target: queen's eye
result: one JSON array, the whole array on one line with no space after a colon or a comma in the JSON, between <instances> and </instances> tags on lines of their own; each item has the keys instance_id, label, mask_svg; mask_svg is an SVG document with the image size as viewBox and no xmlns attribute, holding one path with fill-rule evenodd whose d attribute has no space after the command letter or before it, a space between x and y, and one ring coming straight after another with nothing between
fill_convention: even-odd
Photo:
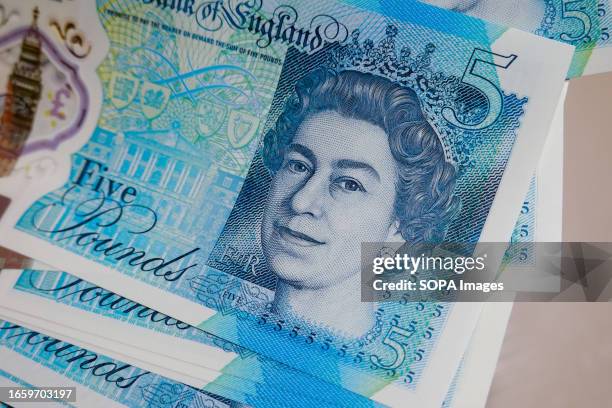
<instances>
[{"instance_id":1,"label":"queen's eye","mask_svg":"<svg viewBox=\"0 0 612 408\"><path fill-rule=\"evenodd\" d=\"M292 172L299 173L305 173L309 171L308 167L304 162L296 160L290 160L287 162L287 166Z\"/></svg>"},{"instance_id":2,"label":"queen's eye","mask_svg":"<svg viewBox=\"0 0 612 408\"><path fill-rule=\"evenodd\" d=\"M339 182L340 187L343 189L350 192L354 192L359 191L364 192L366 191L364 187L357 181L353 179L343 179L339 180Z\"/></svg>"}]
</instances>

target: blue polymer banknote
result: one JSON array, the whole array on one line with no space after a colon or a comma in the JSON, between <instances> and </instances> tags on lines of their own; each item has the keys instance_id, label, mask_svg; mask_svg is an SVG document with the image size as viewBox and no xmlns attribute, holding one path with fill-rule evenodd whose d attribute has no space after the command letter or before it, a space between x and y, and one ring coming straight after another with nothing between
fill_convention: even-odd
<instances>
[{"instance_id":1,"label":"blue polymer banknote","mask_svg":"<svg viewBox=\"0 0 612 408\"><path fill-rule=\"evenodd\" d=\"M63 272L31 270L4 270L0 276L2 299L0 303L0 316L36 328L47 328L50 321L54 323L56 332L113 350L119 351L124 343L133 346L120 352L125 355L133 355L142 360L146 358L133 350L145 350L155 357L167 357L155 363L199 379L187 385L209 389L213 386L228 388L282 402L286 406L306 406L310 404L343 407L372 407L378 404L312 376L308 376L274 361L260 356L228 341L217 337ZM62 329L66 327L77 334ZM202 386L204 380L211 382ZM181 378L175 379L186 382Z\"/></svg>"},{"instance_id":2,"label":"blue polymer banknote","mask_svg":"<svg viewBox=\"0 0 612 408\"><path fill-rule=\"evenodd\" d=\"M576 46L576 52L567 78L612 71L612 9L610 0L524 0L510 1L488 0L419 0L425 3L530 32L540 36L567 43ZM367 7L372 7L394 16L401 16L403 6L406 2L399 0L355 0Z\"/></svg>"},{"instance_id":3,"label":"blue polymer banknote","mask_svg":"<svg viewBox=\"0 0 612 408\"><path fill-rule=\"evenodd\" d=\"M185 349L194 364L211 363L207 347L211 342L227 351L241 349L215 337L97 287L63 272L31 270L5 270L0 276L1 297L0 316L51 335L49 322L56 324L55 331L61 330L62 335L88 342L97 342L96 346L124 354L131 352L121 349L124 343L129 342L140 349L147 348L155 355L165 353L175 359L182 359L179 349ZM485 305L466 352L450 386L442 406L480 406L484 404L512 304L493 303ZM278 396L285 406L291 404L292 393L305 392L318 398L323 392L320 381L298 382L287 373L282 376L284 384L276 382L274 386L285 389ZM248 373L251 378L271 387L274 380L272 371L260 367L262 374L253 369L253 355L248 355L243 349L241 364L223 367L223 371L227 379L235 372L239 376ZM172 374L165 374L168 378L178 380L197 388L202 387L201 381L207 377L192 366L183 370L193 376L197 376L201 380L190 383L183 378L172 378ZM333 402L324 402L325 406L364 406L336 391L338 398ZM112 333L112 342L98 342L105 332ZM224 384L229 388L240 388L241 380ZM105 324L108 319L115 321L123 321L129 324ZM162 342L154 333L162 334L168 339ZM93 340L86 340L89 333L95 334ZM306 398L300 400L303 407L308 403ZM220 377L213 382L220 387ZM208 360L198 362L200 356ZM311 385L311 392L303 385ZM250 366L250 370L244 370L243 366ZM134 330L136 326L145 330ZM158 343L160 347L149 347ZM311 402L318 405L323 401Z\"/></svg>"},{"instance_id":4,"label":"blue polymer banknote","mask_svg":"<svg viewBox=\"0 0 612 408\"><path fill-rule=\"evenodd\" d=\"M550 253L561 250L562 233L563 171L563 125L564 97L559 103L538 167L531 181L513 232L511 240L513 244L506 253L501 272L508 278L507 285L517 292L559 292L561 288L561 277L549 259Z\"/></svg>"},{"instance_id":5,"label":"blue polymer banknote","mask_svg":"<svg viewBox=\"0 0 612 408\"><path fill-rule=\"evenodd\" d=\"M101 335L105 332L112 332L112 341L102 345L118 352L123 342L133 342L134 347L147 348L158 339L150 335L155 332L165 335L168 341L158 342L163 351L151 349L153 353L166 353L174 358L181 358L177 349L186 349L195 364L199 357L207 355L206 346L213 344L226 350L241 350L237 346L142 306L71 276L65 272L33 270L5 270L0 276L3 299L0 304L0 315L7 319L21 322L27 326L38 328L48 326L52 322L62 326L55 329L72 338L84 339L83 333L89 332ZM484 373L483 361L495 361L497 355L483 354L483 345L487 346L492 335L499 343L503 337L503 330L498 334L487 333L490 325L494 327L498 320L505 322L504 315L496 313L486 321L480 319L467 352L470 357L461 366L476 364L481 378L464 381L462 367L458 369L444 401L443 407L451 407L457 386L464 387L469 385L471 398L475 394L482 398L486 397L486 392L492 373ZM271 370L260 367L262 374L252 367L258 363L251 361L256 357L242 349L241 363L227 366L222 369L227 379L234 372L239 376L248 373L249 379L263 382L270 387L275 378ZM279 395L285 405L290 405L288 394L305 391L314 397L320 396L324 390L319 382L313 381L297 383L287 372L282 375L282 383L275 383L276 387L285 388ZM110 318L115 321L124 321L130 325L146 329L150 333L135 332L131 339L124 334L131 330L124 325L106 325L99 317ZM334 405L355 407L364 405L336 391L337 399L333 402L325 402L326 406ZM240 388L240 380L225 384L229 388ZM188 372L201 378L206 377L189 368ZM87 312L76 318L75 313L76 309ZM487 336L485 344L478 337ZM485 307L500 308L499 304ZM199 350L192 345L199 345L203 348ZM306 398L300 401L306 407ZM309 391L305 386L310 385L313 390ZM472 388L477 388L479 392L473 392ZM217 386L223 385L216 379ZM197 383L188 385L199 387ZM243 368L250 365L248 371Z\"/></svg>"},{"instance_id":6,"label":"blue polymer banknote","mask_svg":"<svg viewBox=\"0 0 612 408\"><path fill-rule=\"evenodd\" d=\"M335 2L266 1L162 2L142 1L97 1L91 8L103 30L88 37L107 51L96 72L100 94L97 123L84 122L77 137L63 147L73 155L54 154L60 169L43 185L23 189L7 209L0 226L0 243L241 346L383 403L440 406L479 316L477 304L413 303L408 297L396 302L367 303L360 300L360 252L362 242L418 243L508 241L547 132L573 52L571 46L415 2L407 3L400 20ZM39 24L33 35L45 36L47 27Z\"/></svg>"},{"instance_id":7,"label":"blue polymer banknote","mask_svg":"<svg viewBox=\"0 0 612 408\"><path fill-rule=\"evenodd\" d=\"M104 355L49 336L35 330L4 320L0 320L0 353L2 364L0 368L0 385L4 387L20 387L29 389L54 386L65 387L75 387L73 401L51 400L45 401L61 406L75 407L80 406L95 407L178 407L247 407L251 404L244 401L251 400L253 404L264 404L272 406L284 406L268 400L245 397L238 401L191 387L130 364L110 358ZM21 402L12 399L11 404ZM227 395L234 392L227 390Z\"/></svg>"}]
</instances>

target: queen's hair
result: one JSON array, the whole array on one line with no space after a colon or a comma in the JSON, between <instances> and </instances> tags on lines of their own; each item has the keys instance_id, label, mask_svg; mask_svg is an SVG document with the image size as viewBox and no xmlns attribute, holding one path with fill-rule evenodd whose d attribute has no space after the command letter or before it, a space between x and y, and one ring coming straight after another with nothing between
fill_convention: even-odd
<instances>
[{"instance_id":1,"label":"queen's hair","mask_svg":"<svg viewBox=\"0 0 612 408\"><path fill-rule=\"evenodd\" d=\"M327 69L317 69L297 81L294 95L289 99L275 126L264 137L262 153L265 166L273 174L281 167L287 146L291 143L298 128L307 116L324 111L334 111L345 117L363 120L382 128L388 136L390 149L397 166L396 196L393 211L399 223L399 230L404 240L411 244L424 243L437 243L442 241L450 222L459 210L459 199L453 193L456 182L456 170L446 159L443 147L437 135L424 116L415 92L383 77L351 70L338 72Z\"/></svg>"}]
</instances>

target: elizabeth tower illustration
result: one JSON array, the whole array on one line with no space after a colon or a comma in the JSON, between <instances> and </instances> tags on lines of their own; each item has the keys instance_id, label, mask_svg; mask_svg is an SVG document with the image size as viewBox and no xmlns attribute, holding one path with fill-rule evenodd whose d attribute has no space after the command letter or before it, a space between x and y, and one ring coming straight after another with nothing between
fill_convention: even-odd
<instances>
[{"instance_id":1,"label":"elizabeth tower illustration","mask_svg":"<svg viewBox=\"0 0 612 408\"><path fill-rule=\"evenodd\" d=\"M23 38L19 57L8 79L2 115L0 119L0 177L9 175L13 168L32 130L38 103L40 99L42 90L41 75L41 63L42 57L40 33L37 26L38 8L34 8L32 25Z\"/></svg>"}]
</instances>

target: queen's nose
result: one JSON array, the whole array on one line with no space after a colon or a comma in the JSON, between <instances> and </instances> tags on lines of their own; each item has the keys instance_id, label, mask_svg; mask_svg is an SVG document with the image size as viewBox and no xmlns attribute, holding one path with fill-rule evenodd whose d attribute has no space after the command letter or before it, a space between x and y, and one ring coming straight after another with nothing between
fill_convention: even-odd
<instances>
[{"instance_id":1,"label":"queen's nose","mask_svg":"<svg viewBox=\"0 0 612 408\"><path fill-rule=\"evenodd\" d=\"M326 191L326 180L322 175L315 173L303 182L293 194L290 200L290 204L292 211L296 214L303 214L310 215L317 218L321 215L323 198Z\"/></svg>"}]
</instances>

